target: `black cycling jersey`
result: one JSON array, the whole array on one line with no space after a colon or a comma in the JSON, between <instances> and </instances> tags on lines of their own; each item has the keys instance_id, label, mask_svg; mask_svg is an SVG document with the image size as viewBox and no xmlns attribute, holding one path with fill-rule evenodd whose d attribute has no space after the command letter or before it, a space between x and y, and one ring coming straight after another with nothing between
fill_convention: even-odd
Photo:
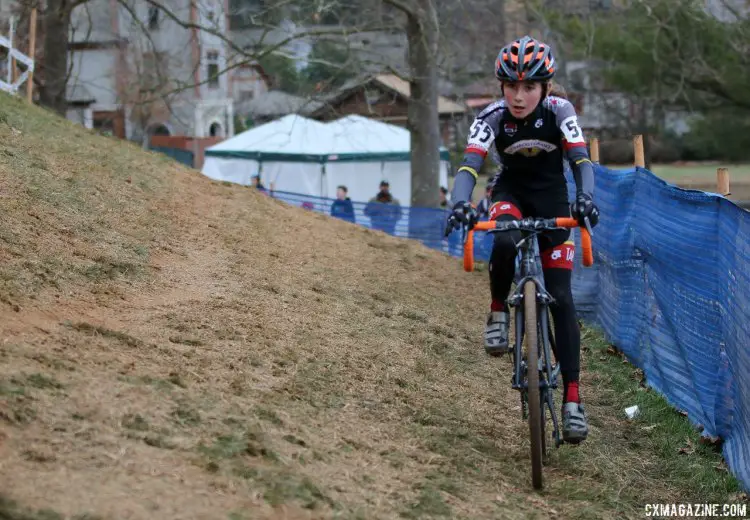
<instances>
[{"instance_id":1,"label":"black cycling jersey","mask_svg":"<svg viewBox=\"0 0 750 520\"><path fill-rule=\"evenodd\" d=\"M574 107L570 102L560 97L547 96L528 117L522 120L514 118L506 108L504 100L493 103L478 115L471 126L464 158L457 174L451 199L457 202L470 201L477 175L488 153L502 166L491 183L499 181L510 190L523 194L554 191L563 192L567 190L564 176L563 159L567 159L573 171L577 188L593 196L593 169L590 162L583 133L578 123Z\"/></svg>"}]
</instances>

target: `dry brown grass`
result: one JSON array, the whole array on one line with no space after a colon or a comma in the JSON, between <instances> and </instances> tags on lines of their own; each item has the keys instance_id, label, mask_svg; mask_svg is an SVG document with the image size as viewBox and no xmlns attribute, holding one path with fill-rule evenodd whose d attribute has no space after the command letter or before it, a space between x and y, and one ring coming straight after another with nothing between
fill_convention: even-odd
<instances>
[{"instance_id":1,"label":"dry brown grass","mask_svg":"<svg viewBox=\"0 0 750 520\"><path fill-rule=\"evenodd\" d=\"M530 493L527 440L507 361L488 361L480 347L487 274L466 275L458 262L418 245L285 205L246 188L215 183L166 159L112 139L102 138L0 94L0 210L5 217L0 232L0 323L3 345L0 357L0 470L0 518L47 518L9 511L51 509L64 517L89 513L89 518L231 519L332 518L582 518L620 518L638 513L636 499L673 501L684 495L679 483L661 482L656 471L650 478L659 485L642 487L627 506L613 506L619 482L577 470L590 462L565 466L563 455L546 471L550 489L542 494ZM595 425L592 436L603 439L577 449L594 461L604 445L616 450L621 419ZM631 459L607 459L610 471L626 471Z\"/></svg>"}]
</instances>

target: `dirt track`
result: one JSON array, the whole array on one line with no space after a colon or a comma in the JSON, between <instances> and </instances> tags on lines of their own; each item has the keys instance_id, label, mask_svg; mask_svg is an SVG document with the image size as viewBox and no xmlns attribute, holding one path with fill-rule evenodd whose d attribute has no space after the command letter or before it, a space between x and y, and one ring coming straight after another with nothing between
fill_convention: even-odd
<instances>
[{"instance_id":1,"label":"dirt track","mask_svg":"<svg viewBox=\"0 0 750 520\"><path fill-rule=\"evenodd\" d=\"M463 274L459 262L415 244L287 206L245 188L214 183L163 158L110 139L104 139L1 96L0 210L6 218L0 230L0 331L3 343L0 359L0 518L49 518L42 516L10 516L15 507L31 510L47 508L66 516L90 513L102 518L162 519L271 518L637 518L645 501L679 501L685 491L679 482L669 482L652 455L630 441L637 428L618 417L606 376L583 373L592 421L592 442L578 449L563 447L546 472L549 488L542 494L529 493L527 427L520 419L517 394L510 389L508 361L488 361L480 347L487 297L486 273Z\"/></svg>"}]
</instances>

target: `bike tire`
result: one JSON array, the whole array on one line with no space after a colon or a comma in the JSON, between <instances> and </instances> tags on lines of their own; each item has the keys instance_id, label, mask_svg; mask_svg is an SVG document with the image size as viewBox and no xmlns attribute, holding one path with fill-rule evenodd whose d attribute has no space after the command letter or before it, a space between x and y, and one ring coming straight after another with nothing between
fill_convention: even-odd
<instances>
[{"instance_id":1,"label":"bike tire","mask_svg":"<svg viewBox=\"0 0 750 520\"><path fill-rule=\"evenodd\" d=\"M546 407L547 405L544 393L543 391L540 396L540 407L541 419L540 423L541 429L541 443L542 461L543 465L547 465L549 461L549 452L547 446L547 439L546 424L547 420L546 415Z\"/></svg>"},{"instance_id":2,"label":"bike tire","mask_svg":"<svg viewBox=\"0 0 750 520\"><path fill-rule=\"evenodd\" d=\"M525 330L524 342L526 346L528 393L528 415L530 438L531 464L532 474L532 484L535 489L541 489L543 485L542 470L543 466L542 447L542 430L541 423L542 415L539 382L538 359L538 336L536 286L535 281L527 280L524 286L524 308Z\"/></svg>"}]
</instances>

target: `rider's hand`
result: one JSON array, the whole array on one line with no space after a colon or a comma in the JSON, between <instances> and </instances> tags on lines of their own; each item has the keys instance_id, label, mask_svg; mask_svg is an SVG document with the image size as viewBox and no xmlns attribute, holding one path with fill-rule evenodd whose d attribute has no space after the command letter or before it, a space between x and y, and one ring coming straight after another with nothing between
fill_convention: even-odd
<instances>
[{"instance_id":1,"label":"rider's hand","mask_svg":"<svg viewBox=\"0 0 750 520\"><path fill-rule=\"evenodd\" d=\"M446 236L454 229L459 229L463 225L468 226L468 229L472 229L477 222L479 217L475 208L468 202L461 201L456 203L448 219L448 226L446 230Z\"/></svg>"},{"instance_id":2,"label":"rider's hand","mask_svg":"<svg viewBox=\"0 0 750 520\"><path fill-rule=\"evenodd\" d=\"M591 196L583 192L579 192L576 197L576 202L571 205L571 215L578 220L581 225L584 225L584 218L588 217L590 225L593 228L598 223L599 217L599 210Z\"/></svg>"}]
</instances>

